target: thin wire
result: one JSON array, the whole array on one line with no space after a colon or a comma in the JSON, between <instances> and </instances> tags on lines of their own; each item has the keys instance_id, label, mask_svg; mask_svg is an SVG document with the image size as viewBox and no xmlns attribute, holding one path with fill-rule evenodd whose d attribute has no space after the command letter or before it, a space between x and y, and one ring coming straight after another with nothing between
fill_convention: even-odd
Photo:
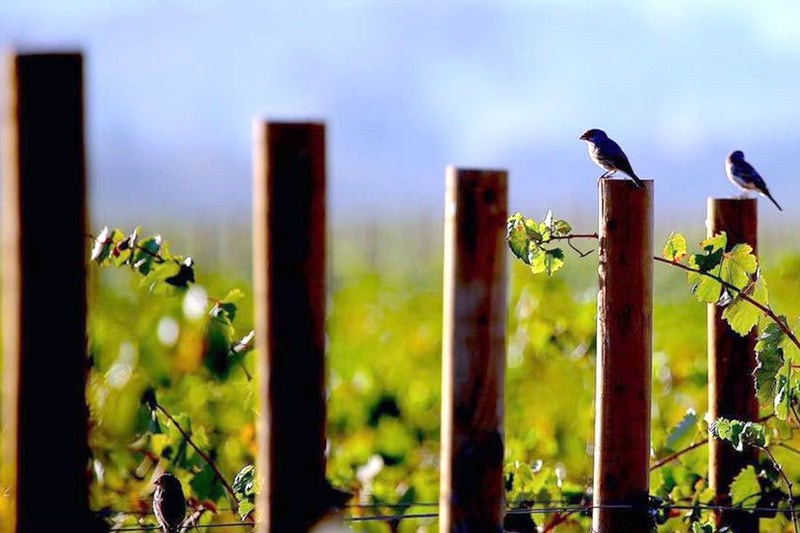
<instances>
[{"instance_id":1,"label":"thin wire","mask_svg":"<svg viewBox=\"0 0 800 533\"><path fill-rule=\"evenodd\" d=\"M436 518L440 515L437 513L419 513L415 514L384 515L365 516L361 517L347 517L343 518L344 521L355 522L380 521L388 521L408 519Z\"/></svg>"},{"instance_id":2,"label":"thin wire","mask_svg":"<svg viewBox=\"0 0 800 533\"><path fill-rule=\"evenodd\" d=\"M631 510L639 506L624 504L602 504L598 505L567 505L555 507L527 508L523 507L507 509L505 515L545 514L571 512L584 512L596 509ZM792 510L785 508L732 506L709 505L698 504L694 505L663 504L659 506L651 507L651 510L663 509L686 510L743 511L758 514L788 513ZM438 518L439 512L384 515L356 516L344 517L341 519L346 522L393 521L415 519ZM190 527L201 529L210 529L226 527L252 527L252 524L243 522L219 524L195 525ZM158 526L139 526L112 529L109 531L116 532L152 531L158 529ZM361 506L366 508L385 507L382 505L370 505ZM431 501L426 505L434 505ZM357 508L355 505L350 508Z\"/></svg>"},{"instance_id":3,"label":"thin wire","mask_svg":"<svg viewBox=\"0 0 800 533\"><path fill-rule=\"evenodd\" d=\"M196 525L186 526L190 532L193 528L203 529L201 528L210 529L228 527L253 527L251 523L238 522L236 523L213 524L201 525ZM146 531L151 531L158 530L161 526L138 526L136 527L127 527L115 529L113 528L108 531L112 532L123 532Z\"/></svg>"},{"instance_id":4,"label":"thin wire","mask_svg":"<svg viewBox=\"0 0 800 533\"><path fill-rule=\"evenodd\" d=\"M791 508L763 507L728 506L719 506L698 504L696 505L676 505L666 504L658 508L681 510L703 510L726 511L744 511L758 513L790 512ZM796 506L795 510L800 509L800 506Z\"/></svg>"}]
</instances>

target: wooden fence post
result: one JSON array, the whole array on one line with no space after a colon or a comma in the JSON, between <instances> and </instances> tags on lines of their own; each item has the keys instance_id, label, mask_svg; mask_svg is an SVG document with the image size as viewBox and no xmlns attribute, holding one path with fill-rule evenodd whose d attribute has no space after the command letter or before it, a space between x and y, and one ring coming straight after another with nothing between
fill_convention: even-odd
<instances>
[{"instance_id":1,"label":"wooden fence post","mask_svg":"<svg viewBox=\"0 0 800 533\"><path fill-rule=\"evenodd\" d=\"M755 330L743 337L733 331L722 318L724 308L709 303L707 313L708 347L708 393L709 415L712 420L722 417L753 421L758 419L758 403L752 374L756 366L755 349L757 334ZM757 254L757 201L753 199L719 199L709 198L707 202L707 233L709 237L722 231L727 233L728 247L741 243L748 243ZM717 505L730 506L732 502L729 493L730 482L748 465L757 463L757 450L753 449L743 452L736 451L730 444L712 437L709 441L709 483L715 493ZM735 525L736 532L749 533L758 532L758 516L743 512L728 511L715 513L718 526Z\"/></svg>"},{"instance_id":2,"label":"wooden fence post","mask_svg":"<svg viewBox=\"0 0 800 533\"><path fill-rule=\"evenodd\" d=\"M2 215L3 439L3 484L10 492L0 530L23 532L47 530L51 519L73 531L89 531L87 409L85 402L86 373L88 369L86 333L86 262L88 246L85 230L85 170L83 104L83 56L76 54L11 54L7 57L3 117ZM49 495L43 487L54 484L65 489Z\"/></svg>"},{"instance_id":3,"label":"wooden fence post","mask_svg":"<svg viewBox=\"0 0 800 533\"><path fill-rule=\"evenodd\" d=\"M309 529L324 511L326 418L325 377L325 298L326 208L325 130L323 124L256 121L254 125L254 204L253 215L254 287L256 302L256 333L258 356L257 464L261 490L257 500L257 532L264 533L302 532Z\"/></svg>"},{"instance_id":4,"label":"wooden fence post","mask_svg":"<svg viewBox=\"0 0 800 533\"><path fill-rule=\"evenodd\" d=\"M507 256L505 241L505 227L507 216L507 173L503 171L463 170L450 167L447 172L445 208L443 347L442 356L441 474L440 481L440 531L444 533L501 531L504 506L503 463L504 379L505 375Z\"/></svg>"},{"instance_id":5,"label":"wooden fence post","mask_svg":"<svg viewBox=\"0 0 800 533\"><path fill-rule=\"evenodd\" d=\"M648 501L649 481L652 335L653 213L653 180L644 180L646 190L637 189L630 180L604 179L600 183L598 328L597 337L596 406L594 457L594 487L593 532L598 533L644 533L649 531Z\"/></svg>"}]
</instances>

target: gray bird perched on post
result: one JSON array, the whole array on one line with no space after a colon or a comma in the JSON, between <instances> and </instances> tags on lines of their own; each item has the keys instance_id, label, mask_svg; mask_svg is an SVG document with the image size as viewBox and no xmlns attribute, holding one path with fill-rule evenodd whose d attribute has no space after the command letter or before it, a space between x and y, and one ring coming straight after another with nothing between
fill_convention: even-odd
<instances>
[{"instance_id":1,"label":"gray bird perched on post","mask_svg":"<svg viewBox=\"0 0 800 533\"><path fill-rule=\"evenodd\" d=\"M644 188L643 182L636 176L626 155L618 144L607 136L605 132L599 129L590 129L581 135L580 140L587 141L588 147L589 155L593 162L602 168L607 171L598 178L602 179L613 175L616 171L621 171L628 175L634 182L638 188Z\"/></svg>"},{"instance_id":2,"label":"gray bird perched on post","mask_svg":"<svg viewBox=\"0 0 800 533\"><path fill-rule=\"evenodd\" d=\"M743 152L737 149L726 158L726 173L730 181L746 193L750 191L755 191L771 200L781 212L783 210L774 198L773 198L761 176L758 173L749 163L745 161Z\"/></svg>"},{"instance_id":3,"label":"gray bird perched on post","mask_svg":"<svg viewBox=\"0 0 800 533\"><path fill-rule=\"evenodd\" d=\"M153 507L155 516L163 533L178 533L186 515L186 503L181 484L179 480L173 475L166 473L159 477L154 483L156 488L153 497Z\"/></svg>"}]
</instances>

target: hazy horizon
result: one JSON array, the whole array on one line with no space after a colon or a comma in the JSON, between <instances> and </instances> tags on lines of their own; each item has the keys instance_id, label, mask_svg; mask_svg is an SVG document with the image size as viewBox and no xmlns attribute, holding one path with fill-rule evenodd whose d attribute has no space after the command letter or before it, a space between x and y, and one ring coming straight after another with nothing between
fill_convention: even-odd
<instances>
[{"instance_id":1,"label":"hazy horizon","mask_svg":"<svg viewBox=\"0 0 800 533\"><path fill-rule=\"evenodd\" d=\"M249 217L251 125L254 116L324 120L328 126L329 199L332 218L395 216L413 212L435 217L441 212L445 165L506 168L511 174L511 209L541 217L549 207L565 218L594 218L596 211L596 177L602 172L589 161L579 135L590 127L602 127L623 146L640 176L656 179L657 220L660 225L685 216L702 223L705 197L738 195L722 171L724 156L739 148L762 173L785 213L762 200L760 214L766 226L799 221L796 131L800 116L800 34L800 5L785 1L761 5L705 1L591 3L575 1L506 2L374 3L356 0L338 3L310 2L264 5L255 2L187 1L104 2L85 0L67 2L8 0L0 6L0 43L31 49L82 48L87 58L88 139L93 220Z\"/></svg>"}]
</instances>

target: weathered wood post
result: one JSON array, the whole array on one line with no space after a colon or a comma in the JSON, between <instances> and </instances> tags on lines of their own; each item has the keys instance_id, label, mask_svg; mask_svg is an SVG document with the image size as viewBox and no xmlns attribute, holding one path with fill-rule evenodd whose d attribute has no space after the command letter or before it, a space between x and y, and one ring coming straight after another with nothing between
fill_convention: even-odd
<instances>
[{"instance_id":1,"label":"weathered wood post","mask_svg":"<svg viewBox=\"0 0 800 533\"><path fill-rule=\"evenodd\" d=\"M644 180L645 190L637 189L632 181L619 179L604 179L600 181L598 326L597 337L596 410L594 455L593 532L598 533L645 533L649 531L648 515L651 392L653 252L653 180Z\"/></svg>"},{"instance_id":2,"label":"weathered wood post","mask_svg":"<svg viewBox=\"0 0 800 533\"><path fill-rule=\"evenodd\" d=\"M709 303L707 311L708 349L708 405L709 415L712 420L721 417L754 421L758 419L758 403L752 374L756 365L754 349L758 334L755 329L748 336L741 336L732 330L722 317L724 308ZM753 199L719 199L709 198L707 202L707 233L709 237L723 231L727 233L728 248L741 242L753 246L753 252L757 255L757 201ZM712 437L709 441L709 482L716 495L716 505L731 506L729 490L731 481L749 464L757 464L757 450L737 451L728 443ZM735 526L736 532L749 533L758 532L758 516L746 512L727 511L715 513L718 526Z\"/></svg>"},{"instance_id":3,"label":"weathered wood post","mask_svg":"<svg viewBox=\"0 0 800 533\"><path fill-rule=\"evenodd\" d=\"M3 123L2 212L3 443L2 472L3 485L11 490L0 529L9 532L42 531L45 517L54 517L74 531L90 531L87 425L88 412L85 401L86 374L88 369L86 330L86 265L88 242L86 238L83 73L81 54L12 54L6 58ZM43 484L50 480L69 487L43 501Z\"/></svg>"},{"instance_id":4,"label":"weathered wood post","mask_svg":"<svg viewBox=\"0 0 800 533\"><path fill-rule=\"evenodd\" d=\"M324 507L326 419L325 376L325 336L326 178L324 125L312 123L284 123L256 121L254 125L254 199L253 218L254 286L256 302L256 339L258 355L257 469L262 490L257 499L257 532L262 533L305 532L321 515Z\"/></svg>"},{"instance_id":5,"label":"weathered wood post","mask_svg":"<svg viewBox=\"0 0 800 533\"><path fill-rule=\"evenodd\" d=\"M504 441L504 379L505 375L507 256L505 241L505 227L507 216L507 175L506 171L465 170L452 168L447 169L445 208L443 347L442 356L442 400L440 510L440 531L444 533L501 531L504 505L503 467Z\"/></svg>"}]
</instances>

